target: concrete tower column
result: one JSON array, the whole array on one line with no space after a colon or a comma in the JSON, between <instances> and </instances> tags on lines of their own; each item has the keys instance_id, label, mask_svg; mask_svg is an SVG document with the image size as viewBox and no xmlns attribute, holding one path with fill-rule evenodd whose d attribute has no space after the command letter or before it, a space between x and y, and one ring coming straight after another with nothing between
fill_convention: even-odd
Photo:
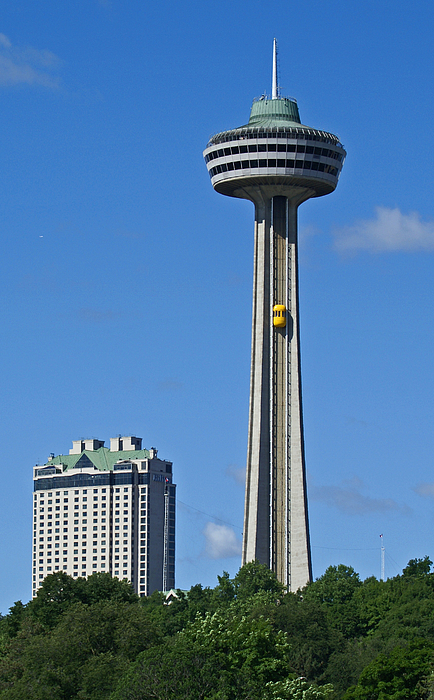
<instances>
[{"instance_id":1,"label":"concrete tower column","mask_svg":"<svg viewBox=\"0 0 434 700\"><path fill-rule=\"evenodd\" d=\"M257 559L271 568L288 589L295 590L311 579L311 566L306 493L301 395L297 263L297 205L311 194L299 189L272 196L274 190L284 189L263 187L245 191L255 202L254 283L253 292L251 379L244 529L242 563ZM287 310L286 326L282 328L274 327L272 309L275 304L283 304ZM295 558L290 556L293 547L297 554Z\"/></svg>"},{"instance_id":2,"label":"concrete tower column","mask_svg":"<svg viewBox=\"0 0 434 700\"><path fill-rule=\"evenodd\" d=\"M294 99L280 97L274 68L272 98L263 97L253 102L248 124L212 136L204 153L213 188L221 194L251 200L255 206L253 309L249 423L242 564L256 559L270 567L287 589L295 591L310 581L312 577L308 520L301 395L300 344L298 301L297 207L307 199L332 193L336 186L346 153L338 138L332 134L301 124L297 103ZM286 312L286 325L273 325L273 305L280 305ZM276 67L276 44L272 63Z\"/></svg>"}]
</instances>

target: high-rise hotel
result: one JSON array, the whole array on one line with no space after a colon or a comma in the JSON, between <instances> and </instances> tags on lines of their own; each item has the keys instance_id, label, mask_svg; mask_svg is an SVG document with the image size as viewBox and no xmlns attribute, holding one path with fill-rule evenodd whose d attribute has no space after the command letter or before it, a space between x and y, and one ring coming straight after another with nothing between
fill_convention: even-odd
<instances>
[{"instance_id":1,"label":"high-rise hotel","mask_svg":"<svg viewBox=\"0 0 434 700\"><path fill-rule=\"evenodd\" d=\"M104 442L95 439L74 441L68 455L51 456L45 465L34 467L33 554L32 590L34 596L47 574L62 571L74 577L86 577L96 572L108 572L119 579L127 578L140 596L149 595L156 590L169 590L175 586L175 500L176 486L172 482L172 462L157 458L157 449L142 449L142 439L130 436L111 438L110 449L104 447Z\"/></svg>"}]
</instances>

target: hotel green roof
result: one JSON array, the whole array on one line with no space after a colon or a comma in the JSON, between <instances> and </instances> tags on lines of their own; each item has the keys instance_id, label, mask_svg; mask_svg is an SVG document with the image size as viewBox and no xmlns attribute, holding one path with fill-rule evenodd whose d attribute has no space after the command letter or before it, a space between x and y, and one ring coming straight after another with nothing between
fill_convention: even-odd
<instances>
[{"instance_id":1,"label":"hotel green roof","mask_svg":"<svg viewBox=\"0 0 434 700\"><path fill-rule=\"evenodd\" d=\"M137 460L149 458L149 450L145 449L128 451L110 451L107 447L102 447L94 451L86 450L79 454L59 455L50 459L44 466L49 466L62 465L64 471L75 468L95 468L101 471L112 471L115 464L121 461Z\"/></svg>"}]
</instances>

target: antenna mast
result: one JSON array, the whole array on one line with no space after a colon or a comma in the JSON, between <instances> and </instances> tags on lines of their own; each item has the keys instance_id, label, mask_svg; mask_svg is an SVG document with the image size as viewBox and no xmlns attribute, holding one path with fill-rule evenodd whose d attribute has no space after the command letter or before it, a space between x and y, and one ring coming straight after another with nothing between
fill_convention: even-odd
<instances>
[{"instance_id":1,"label":"antenna mast","mask_svg":"<svg viewBox=\"0 0 434 700\"><path fill-rule=\"evenodd\" d=\"M381 575L380 577L381 581L385 581L385 549L383 541L383 536L381 533L380 537L381 545Z\"/></svg>"},{"instance_id":2,"label":"antenna mast","mask_svg":"<svg viewBox=\"0 0 434 700\"><path fill-rule=\"evenodd\" d=\"M272 84L272 99L278 99L279 95L279 92L277 80L277 41L274 37L273 44L273 61Z\"/></svg>"}]
</instances>

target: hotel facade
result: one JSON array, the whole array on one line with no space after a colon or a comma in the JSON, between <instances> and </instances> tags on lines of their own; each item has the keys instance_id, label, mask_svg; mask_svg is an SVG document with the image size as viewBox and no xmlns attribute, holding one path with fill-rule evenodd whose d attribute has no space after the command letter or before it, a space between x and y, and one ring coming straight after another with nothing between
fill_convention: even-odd
<instances>
[{"instance_id":1,"label":"hotel facade","mask_svg":"<svg viewBox=\"0 0 434 700\"><path fill-rule=\"evenodd\" d=\"M172 483L172 463L158 458L156 448L142 449L142 438L129 436L110 439L110 448L106 448L103 441L94 439L74 441L68 455L51 456L46 464L34 466L32 591L34 596L47 575L62 571L73 577L86 577L96 572L106 572L121 579L129 579L138 595L146 596L157 590L169 590L175 587L175 507L176 485Z\"/></svg>"}]
</instances>

